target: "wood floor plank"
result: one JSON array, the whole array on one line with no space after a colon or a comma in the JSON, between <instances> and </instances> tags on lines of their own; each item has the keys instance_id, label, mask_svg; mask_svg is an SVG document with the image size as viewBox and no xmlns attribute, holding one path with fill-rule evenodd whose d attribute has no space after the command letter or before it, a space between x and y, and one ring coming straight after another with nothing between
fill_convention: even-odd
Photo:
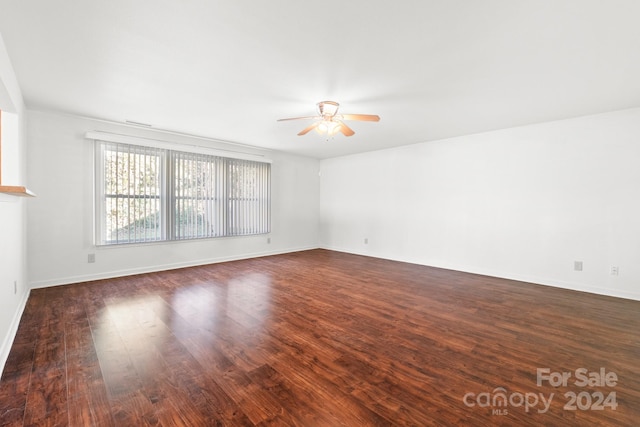
<instances>
[{"instance_id":1,"label":"wood floor plank","mask_svg":"<svg viewBox=\"0 0 640 427\"><path fill-rule=\"evenodd\" d=\"M35 356L35 342L23 344L14 344L7 361L0 382L0 420L2 420L2 425L11 426L23 425L28 393L31 380L31 375L33 363Z\"/></svg>"},{"instance_id":2,"label":"wood floor plank","mask_svg":"<svg viewBox=\"0 0 640 427\"><path fill-rule=\"evenodd\" d=\"M67 289L64 314L65 330L67 380L69 425L86 426L114 426L106 388L95 347L90 324L85 308L89 305L88 295L90 288L84 286L75 286Z\"/></svg>"},{"instance_id":3,"label":"wood floor plank","mask_svg":"<svg viewBox=\"0 0 640 427\"><path fill-rule=\"evenodd\" d=\"M0 383L0 426L44 425L101 426L137 425L326 426L455 425L488 426L584 425L635 426L640 416L640 302L595 295L502 279L323 250L316 250L34 290L29 298ZM577 386L578 368L585 368L592 374L604 369L617 375L616 385ZM539 368L572 375L566 384L536 383ZM617 408L590 409L600 391L604 396L615 391ZM541 403L528 408L517 399L554 395L545 411ZM580 394L582 408L566 409L570 393ZM502 392L514 399L501 406L490 400Z\"/></svg>"},{"instance_id":4,"label":"wood floor plank","mask_svg":"<svg viewBox=\"0 0 640 427\"><path fill-rule=\"evenodd\" d=\"M66 378L66 361L64 335L60 338L50 338L41 340L36 343L34 363L30 378L30 385L27 397L27 404L25 412L25 425L47 424L52 425L68 425L68 414Z\"/></svg>"}]
</instances>

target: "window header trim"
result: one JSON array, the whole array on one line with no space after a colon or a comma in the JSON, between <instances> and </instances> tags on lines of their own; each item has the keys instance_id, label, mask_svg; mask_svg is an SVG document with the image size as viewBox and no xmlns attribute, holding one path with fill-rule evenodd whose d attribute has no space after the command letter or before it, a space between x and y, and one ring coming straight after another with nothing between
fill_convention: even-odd
<instances>
[{"instance_id":1,"label":"window header trim","mask_svg":"<svg viewBox=\"0 0 640 427\"><path fill-rule=\"evenodd\" d=\"M98 131L86 131L85 138L90 140L129 144L133 145L178 151L212 155L222 157L260 162L265 163L272 163L272 160L267 158L263 155L224 149L208 147L194 144L187 144L165 141L151 138L141 137Z\"/></svg>"}]
</instances>

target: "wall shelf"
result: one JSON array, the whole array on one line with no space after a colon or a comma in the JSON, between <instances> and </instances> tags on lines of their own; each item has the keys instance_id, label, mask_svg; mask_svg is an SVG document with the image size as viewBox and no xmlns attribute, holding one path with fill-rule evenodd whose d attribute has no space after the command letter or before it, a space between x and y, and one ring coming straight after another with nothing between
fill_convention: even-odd
<instances>
[{"instance_id":1,"label":"wall shelf","mask_svg":"<svg viewBox=\"0 0 640 427\"><path fill-rule=\"evenodd\" d=\"M23 197L34 197L37 195L25 187L21 186L8 186L0 185L0 193L16 196Z\"/></svg>"}]
</instances>

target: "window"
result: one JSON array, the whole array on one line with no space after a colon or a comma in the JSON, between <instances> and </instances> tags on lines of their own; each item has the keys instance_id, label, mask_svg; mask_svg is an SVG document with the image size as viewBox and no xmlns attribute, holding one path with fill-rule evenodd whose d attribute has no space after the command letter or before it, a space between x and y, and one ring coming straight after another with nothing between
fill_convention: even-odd
<instances>
[{"instance_id":1,"label":"window","mask_svg":"<svg viewBox=\"0 0 640 427\"><path fill-rule=\"evenodd\" d=\"M97 244L104 245L262 234L270 232L270 164L262 162L112 142L96 141Z\"/></svg>"}]
</instances>

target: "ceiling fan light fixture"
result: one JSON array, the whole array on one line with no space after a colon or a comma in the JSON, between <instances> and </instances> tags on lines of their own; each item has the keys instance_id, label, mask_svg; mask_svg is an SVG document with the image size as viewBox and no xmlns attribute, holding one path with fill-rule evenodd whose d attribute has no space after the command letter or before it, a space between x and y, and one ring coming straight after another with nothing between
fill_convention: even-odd
<instances>
[{"instance_id":1,"label":"ceiling fan light fixture","mask_svg":"<svg viewBox=\"0 0 640 427\"><path fill-rule=\"evenodd\" d=\"M331 121L330 124L329 128L328 133L329 136L333 136L339 132L342 124Z\"/></svg>"},{"instance_id":2,"label":"ceiling fan light fixture","mask_svg":"<svg viewBox=\"0 0 640 427\"><path fill-rule=\"evenodd\" d=\"M321 135L327 135L332 136L336 134L340 131L341 125L340 123L330 120L324 120L318 124L314 129Z\"/></svg>"}]
</instances>

